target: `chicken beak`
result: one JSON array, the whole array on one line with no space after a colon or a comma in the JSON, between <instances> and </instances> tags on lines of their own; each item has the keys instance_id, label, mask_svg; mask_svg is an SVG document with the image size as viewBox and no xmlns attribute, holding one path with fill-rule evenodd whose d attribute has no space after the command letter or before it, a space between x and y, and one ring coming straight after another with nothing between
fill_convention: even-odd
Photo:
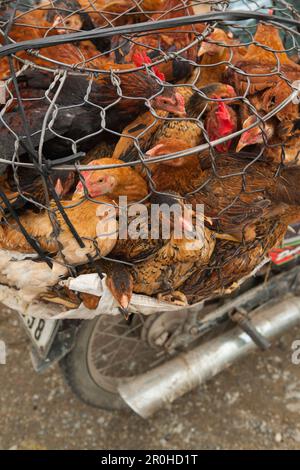
<instances>
[{"instance_id":1,"label":"chicken beak","mask_svg":"<svg viewBox=\"0 0 300 470\"><path fill-rule=\"evenodd\" d=\"M157 144L157 145L150 149L146 152L146 155L152 158L157 156L157 152L161 150L163 148L163 144Z\"/></svg>"},{"instance_id":2,"label":"chicken beak","mask_svg":"<svg viewBox=\"0 0 300 470\"><path fill-rule=\"evenodd\" d=\"M202 41L201 46L198 52L198 58L202 57L205 53L206 54L212 55L219 52L220 48L220 46L214 43L206 42L207 41Z\"/></svg>"},{"instance_id":3,"label":"chicken beak","mask_svg":"<svg viewBox=\"0 0 300 470\"><path fill-rule=\"evenodd\" d=\"M121 312L125 319L126 320L128 320L130 316L130 313L128 309L130 301L130 299L128 295L127 294L123 294L120 296L119 303L120 307L119 308Z\"/></svg>"},{"instance_id":4,"label":"chicken beak","mask_svg":"<svg viewBox=\"0 0 300 470\"><path fill-rule=\"evenodd\" d=\"M129 302L130 304L130 299L128 295L124 293L120 296L120 297L119 301L120 305L124 310L128 310Z\"/></svg>"},{"instance_id":5,"label":"chicken beak","mask_svg":"<svg viewBox=\"0 0 300 470\"><path fill-rule=\"evenodd\" d=\"M67 32L66 31L64 28L64 23L63 19L59 16L57 15L52 24L52 28L57 30L58 35L59 34L63 34Z\"/></svg>"},{"instance_id":6,"label":"chicken beak","mask_svg":"<svg viewBox=\"0 0 300 470\"><path fill-rule=\"evenodd\" d=\"M63 184L62 186L61 180L62 179L58 178L56 184L54 188L56 193L58 197L61 197L63 195L64 191Z\"/></svg>"},{"instance_id":7,"label":"chicken beak","mask_svg":"<svg viewBox=\"0 0 300 470\"><path fill-rule=\"evenodd\" d=\"M207 42L203 41L202 40L201 46L198 52L198 58L202 57L203 55L209 51L209 46L208 48L209 44Z\"/></svg>"},{"instance_id":8,"label":"chicken beak","mask_svg":"<svg viewBox=\"0 0 300 470\"><path fill-rule=\"evenodd\" d=\"M236 148L236 152L239 153L243 148L247 146L247 142L242 138L244 137L241 137L238 143Z\"/></svg>"}]
</instances>

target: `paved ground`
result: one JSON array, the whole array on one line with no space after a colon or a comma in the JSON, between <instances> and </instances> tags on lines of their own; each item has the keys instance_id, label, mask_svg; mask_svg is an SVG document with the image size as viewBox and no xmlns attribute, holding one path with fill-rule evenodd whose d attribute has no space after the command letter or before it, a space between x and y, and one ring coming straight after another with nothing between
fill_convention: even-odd
<instances>
[{"instance_id":1,"label":"paved ground","mask_svg":"<svg viewBox=\"0 0 300 470\"><path fill-rule=\"evenodd\" d=\"M147 422L129 412L108 412L91 408L80 402L65 385L58 366L40 376L33 371L28 354L29 345L15 315L3 308L0 314L0 339L6 340L8 352L7 366L0 365L0 423L0 449L181 449L255 449L281 448L300 449L300 366L291 364L291 343L296 339L300 339L300 329L293 330L275 345L268 353L251 355L236 366L218 376L215 380L180 399L169 409L162 412Z\"/></svg>"}]
</instances>

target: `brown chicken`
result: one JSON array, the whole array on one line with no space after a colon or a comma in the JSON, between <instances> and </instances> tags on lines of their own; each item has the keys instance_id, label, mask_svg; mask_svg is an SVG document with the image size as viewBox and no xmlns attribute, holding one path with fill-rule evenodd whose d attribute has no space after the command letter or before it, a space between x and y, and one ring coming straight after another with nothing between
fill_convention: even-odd
<instances>
[{"instance_id":1,"label":"brown chicken","mask_svg":"<svg viewBox=\"0 0 300 470\"><path fill-rule=\"evenodd\" d=\"M89 261L109 254L116 244L118 236L118 209L115 199L119 194L127 195L129 201L135 200L135 195L139 184L142 195L145 188L141 177L132 168L120 168L118 174L116 169L83 171L82 178L86 190L91 199L84 198L84 192L82 182L78 184L76 194L71 201L60 201L70 222L80 237L80 242L75 238L70 230L67 222L56 206L52 204L49 213L45 212L37 214L29 211L19 217L20 222L40 251L51 255L53 266L49 267L44 261L39 263L29 260L13 263L3 250L9 250L14 252L31 254L34 250L32 244L24 236L13 217L3 220L0 227L0 235L1 259L6 267L2 269L2 282L5 277L7 283L21 289L25 289L28 294L35 296L44 292L50 286L56 285L60 277L66 275L68 271L68 265L75 265L85 264ZM23 264L33 284L27 288L22 271ZM93 163L100 165L111 163L111 159L102 159ZM113 281L116 277L110 277Z\"/></svg>"},{"instance_id":2,"label":"brown chicken","mask_svg":"<svg viewBox=\"0 0 300 470\"><path fill-rule=\"evenodd\" d=\"M85 165L90 163L91 161L102 158L106 158L111 155L112 157L115 148L115 144L110 142L104 141L102 141L102 142L98 144L89 151L81 161L82 162L80 163Z\"/></svg>"},{"instance_id":3,"label":"brown chicken","mask_svg":"<svg viewBox=\"0 0 300 470\"><path fill-rule=\"evenodd\" d=\"M13 209L20 213L20 209L24 210L28 208L42 210L47 204L47 199L52 200L53 196L52 192L48 190L48 195L46 189L47 183L52 183L54 191L60 199L68 195L75 181L75 172L70 172L54 170L49 177L45 179L45 185L43 179L36 170L29 168L17 167L14 172L9 165L7 171L0 178L0 189L5 195ZM4 213L9 215L10 211L0 195L0 206Z\"/></svg>"},{"instance_id":4,"label":"brown chicken","mask_svg":"<svg viewBox=\"0 0 300 470\"><path fill-rule=\"evenodd\" d=\"M255 45L254 43L249 46L247 52L235 65L247 74L258 74L258 76L248 77L239 73L233 69L228 69L228 76L233 82L235 88L240 94L244 94L248 87L248 79L250 83L249 93L252 94L272 87L279 83L284 83L284 79L280 77L279 73L273 73L275 71L281 72L282 76L291 81L295 81L299 78L300 70L300 65L291 60L285 52L278 52L286 50L285 49L281 39L278 28L272 25L268 24L259 23L254 37Z\"/></svg>"},{"instance_id":5,"label":"brown chicken","mask_svg":"<svg viewBox=\"0 0 300 470\"><path fill-rule=\"evenodd\" d=\"M187 211L183 211L183 203L176 194L166 195L152 195L149 204L144 205L145 213L140 213L141 208L137 208L138 215L127 215L126 232L120 239L120 235L124 227L119 220L119 238L114 248L109 255L110 260L100 260L96 263L100 271L107 274L107 285L114 297L122 308L122 313L126 315L133 292L148 294L164 293L162 299L174 302L185 302L184 296L175 291L191 272L199 266L208 261L214 246L214 237L207 228L202 235L201 231L197 239L191 239L175 237L174 226L176 221L176 230L187 230L191 229L189 217ZM181 213L171 218L161 210L155 222L151 212L151 204L165 204L171 208L176 204L181 206ZM83 296L79 294L87 308L94 308L97 303L97 297L88 295ZM93 271L93 267L84 267L79 270L80 274ZM170 227L170 231L165 232L166 237L162 236L162 226Z\"/></svg>"},{"instance_id":6,"label":"brown chicken","mask_svg":"<svg viewBox=\"0 0 300 470\"><path fill-rule=\"evenodd\" d=\"M83 196L87 190L89 196L93 198L99 195L104 195L109 194L112 199L117 203L120 196L126 196L129 203L145 199L148 194L148 189L146 181L133 169L125 166L100 170L100 169L81 171L81 175L84 181L78 183L73 199L77 199L78 195ZM116 165L125 164L120 160L109 158L102 158L100 159L89 162L89 166L95 165L99 165L103 166L108 165Z\"/></svg>"},{"instance_id":7,"label":"brown chicken","mask_svg":"<svg viewBox=\"0 0 300 470\"><path fill-rule=\"evenodd\" d=\"M214 236L210 230L205 228L203 233L199 232L197 237L187 238L182 231L182 237L175 236L174 227L175 220L177 224L176 230L181 227L190 227L188 211L184 210L184 215L170 220L171 235L167 238L156 238L151 234L144 236L150 229L151 220L150 207L147 207L149 215L145 217L145 226L139 227L140 237L133 239L129 237L123 240L118 240L116 245L110 254L110 258L120 255L122 261L126 260L134 264L130 267L117 261L102 265L102 260L97 263L108 275L107 284L116 299L123 299L119 303L125 311L128 306L133 292L151 295L158 295L159 299L181 305L186 305L186 298L177 290L195 270L208 263L215 245ZM183 201L174 194L169 198L158 195L160 203L167 203L168 205L179 204L183 214ZM142 225L141 218L136 216L128 219L129 229L135 218ZM119 266L122 272L119 277ZM161 218L159 224L165 219Z\"/></svg>"},{"instance_id":8,"label":"brown chicken","mask_svg":"<svg viewBox=\"0 0 300 470\"><path fill-rule=\"evenodd\" d=\"M171 59L160 64L157 67L160 73L163 73L167 81L176 81L181 80L189 76L193 69L191 62L195 62L197 57L198 45L195 34L196 30L192 27L181 26L181 27L172 28L165 30L159 30L155 33L147 34L141 33L134 41L133 46L131 41L125 42L123 37L120 37L120 46L113 54L116 62L124 63L124 61L131 62L140 57L144 58L146 55L153 60L157 60L164 57L164 53L179 51L187 47L187 50L180 54L181 59ZM161 7L161 12L153 15L152 20L154 21L193 15L194 14L192 2L180 0L165 0ZM201 27L196 28L200 32Z\"/></svg>"},{"instance_id":9,"label":"brown chicken","mask_svg":"<svg viewBox=\"0 0 300 470\"><path fill-rule=\"evenodd\" d=\"M294 88L284 81L282 80L273 87L263 92L261 102L261 108L265 113L269 113L278 107L285 100L290 97L290 96L294 90ZM300 118L299 111L299 106L298 102L291 101L276 113L276 118L281 122L293 121Z\"/></svg>"},{"instance_id":10,"label":"brown chicken","mask_svg":"<svg viewBox=\"0 0 300 470\"><path fill-rule=\"evenodd\" d=\"M162 0L144 0L138 3L133 0L123 0L119 1L109 0L61 0L55 3L56 8L60 7L63 9L51 12L51 18L62 31L87 30L98 27L103 27L118 26L147 20L147 17L151 19L151 14L160 9L163 2Z\"/></svg>"},{"instance_id":11,"label":"brown chicken","mask_svg":"<svg viewBox=\"0 0 300 470\"><path fill-rule=\"evenodd\" d=\"M167 165L172 165L172 161L176 162L172 172L164 165L159 165L152 177L157 190L163 191L172 190L175 186L178 193L184 195L191 193L187 200L194 205L199 204L204 204L205 215L209 221L211 229L228 235L239 241L251 241L256 239L256 225L258 221L277 217L286 221L293 220L299 212L300 196L298 183L300 167L285 167L261 161L257 161L234 154L228 156L220 154L213 160L209 154L205 156L201 154L169 161ZM170 153L169 143L162 142L158 152ZM186 149L186 143L178 141L177 151ZM186 167L186 177L185 177L182 169ZM174 141L171 149L174 153Z\"/></svg>"},{"instance_id":12,"label":"brown chicken","mask_svg":"<svg viewBox=\"0 0 300 470\"><path fill-rule=\"evenodd\" d=\"M170 232L174 227L174 219L171 214L166 220L163 210L159 212L155 228L153 224L151 209L154 204L171 208L173 206L182 203L175 191L171 191L171 193L165 194L153 193L149 196L148 200L143 202L143 212L140 212L139 206L135 206L132 214L129 206L126 214L127 218L126 230L119 239L111 254L112 257L130 262L141 262L153 257L154 254L168 242L169 238L161 236L161 232L159 231L164 224L170 225ZM184 217L178 217L178 224L184 228L185 222ZM124 230L124 225L121 230Z\"/></svg>"},{"instance_id":13,"label":"brown chicken","mask_svg":"<svg viewBox=\"0 0 300 470\"><path fill-rule=\"evenodd\" d=\"M296 101L291 101L281 109L270 119L244 132L241 136L237 146L237 152L249 145L257 145L258 151L263 148L264 157L273 161L278 162L283 161L287 163L297 163L300 143L300 134L298 129L300 120L299 105ZM254 106L258 114L262 117L273 111L285 101L293 93L293 88L282 80L270 88L254 95L250 99L251 104ZM241 114L242 126L244 129L257 122L257 117L248 108L244 103L241 107Z\"/></svg>"},{"instance_id":14,"label":"brown chicken","mask_svg":"<svg viewBox=\"0 0 300 470\"><path fill-rule=\"evenodd\" d=\"M187 298L178 290L183 283L198 269L202 266L207 264L213 252L215 244L215 240L212 232L208 229L204 229L203 239L190 240L186 238L176 239L173 235L169 241L158 251L152 259L137 264L133 271L134 281L134 292L150 295L157 295L159 299L181 305L187 305Z\"/></svg>"},{"instance_id":15,"label":"brown chicken","mask_svg":"<svg viewBox=\"0 0 300 470\"><path fill-rule=\"evenodd\" d=\"M206 116L210 117L209 132L209 136L213 141L213 135L224 136L236 129L236 122L234 119L233 110L229 112L229 106L224 107L221 111L214 102L210 102L209 99L228 98L235 98L235 92L231 86L218 83L212 83L199 90L200 93L193 91L191 87L179 87L178 91L185 101L186 119L182 120L171 119L165 120L166 115L161 112L159 113L160 119L155 118L146 113L140 118L138 118L125 129L116 147L113 155L126 161L130 161L138 158L137 146L145 153L150 148L154 146L162 139L180 139L185 141L190 147L194 147L200 144L202 140L202 130L196 120L206 109ZM171 113L167 118L175 118Z\"/></svg>"},{"instance_id":16,"label":"brown chicken","mask_svg":"<svg viewBox=\"0 0 300 470\"><path fill-rule=\"evenodd\" d=\"M208 132L210 137L218 134L218 138L228 134L229 130L235 129L235 121L232 122L233 115L229 113L229 106L220 105L222 109L216 103L208 101L211 99L230 98L235 98L235 93L233 89L230 85L225 85L221 83L212 83L200 89L200 93L191 91L190 87L180 87L180 94L185 97L187 119L178 121L176 120L166 121L159 127L149 143L152 146L162 139L178 139L185 140L190 148L199 145L202 139L202 129L196 121L206 109L206 121L208 125ZM192 118L191 122L188 118Z\"/></svg>"},{"instance_id":17,"label":"brown chicken","mask_svg":"<svg viewBox=\"0 0 300 470\"><path fill-rule=\"evenodd\" d=\"M197 87L201 87L213 82L223 82L228 65L228 62L235 63L240 56L244 54L245 50L236 40L231 38L230 34L216 27L213 32L201 43L201 47L198 53L198 57L200 57L200 75L196 83ZM198 69L195 74L198 72Z\"/></svg>"},{"instance_id":18,"label":"brown chicken","mask_svg":"<svg viewBox=\"0 0 300 470\"><path fill-rule=\"evenodd\" d=\"M113 216L114 211L113 202L109 197L102 196L96 200L100 205L87 201L82 201L81 205L65 210L69 220L81 238L81 244L74 238L61 214L57 212L54 220L47 213L37 214L30 212L20 216L20 222L31 238L45 254L49 253L51 258L47 257L49 265L43 261L39 262L32 260L32 254L36 248L33 244L28 242L20 231L18 224L11 218L7 224L1 223L0 240L1 254L0 258L1 270L1 282L22 290L24 297L28 296L32 299L47 291L48 287L56 285L61 277L68 275L68 264L84 264L94 257L107 255L115 245L116 241L117 223ZM30 254L26 259L18 261L18 257L14 257L10 252L25 253Z\"/></svg>"},{"instance_id":19,"label":"brown chicken","mask_svg":"<svg viewBox=\"0 0 300 470\"><path fill-rule=\"evenodd\" d=\"M12 25L8 35L11 40L18 42L42 38L61 33L60 29L55 26L48 18L50 14L52 4L48 1L31 10L26 12L16 11ZM100 51L93 45L88 49L85 47L77 47L73 44L68 44L44 48L38 53L45 58L37 57L35 51L24 51L18 52L13 60L16 71L23 65L23 61L27 60L41 66L53 68L57 68L57 62L61 64L75 65L95 56ZM1 79L7 79L10 75L10 70L7 58L0 58L0 73ZM7 4L0 11L0 18L5 26L9 20L13 13L13 9ZM0 38L0 43L3 43L3 38Z\"/></svg>"},{"instance_id":20,"label":"brown chicken","mask_svg":"<svg viewBox=\"0 0 300 470\"><path fill-rule=\"evenodd\" d=\"M133 278L127 265L120 262L113 262L106 259L96 260L95 261L92 266L85 265L77 266L77 276L88 274L97 270L98 273L106 275L106 285L117 302L121 313L128 319L128 307L132 297L133 291ZM101 297L93 294L81 292L75 292L67 287L63 281L59 286L55 286L52 290L42 297L45 300L63 305L69 302L74 302L72 308L78 307L82 300L85 307L91 310L96 309L99 303Z\"/></svg>"},{"instance_id":21,"label":"brown chicken","mask_svg":"<svg viewBox=\"0 0 300 470\"><path fill-rule=\"evenodd\" d=\"M148 111L140 115L136 119L123 129L122 134L113 152L113 158L131 161L138 157L138 152L137 148L146 149L149 147L149 141L151 138L162 124L162 119L168 116L168 112L160 110L156 111L157 117Z\"/></svg>"},{"instance_id":22,"label":"brown chicken","mask_svg":"<svg viewBox=\"0 0 300 470\"><path fill-rule=\"evenodd\" d=\"M283 222L273 219L269 219L257 224L256 228L257 238L252 242L239 244L228 241L217 240L214 251L208 264L191 275L181 288L181 292L186 295L187 300L191 304L214 297L232 293L236 289L238 288L242 280L248 276L267 258L269 251L280 245L285 235L288 226Z\"/></svg>"},{"instance_id":23,"label":"brown chicken","mask_svg":"<svg viewBox=\"0 0 300 470\"><path fill-rule=\"evenodd\" d=\"M269 120L253 127L242 134L237 145L236 151L239 152L247 146L256 146L256 153L262 150L265 159L278 163L299 164L300 148L300 116L297 120L279 122L277 116ZM250 116L243 124L243 128L246 128L255 123L257 119L255 116Z\"/></svg>"},{"instance_id":24,"label":"brown chicken","mask_svg":"<svg viewBox=\"0 0 300 470\"><path fill-rule=\"evenodd\" d=\"M230 135L237 131L238 127L238 116L236 111L232 107L228 105L224 102L217 102L211 106L211 108L205 119L205 128L210 142ZM216 145L215 149L219 152L228 152L231 146L232 140L228 140L220 144Z\"/></svg>"}]
</instances>

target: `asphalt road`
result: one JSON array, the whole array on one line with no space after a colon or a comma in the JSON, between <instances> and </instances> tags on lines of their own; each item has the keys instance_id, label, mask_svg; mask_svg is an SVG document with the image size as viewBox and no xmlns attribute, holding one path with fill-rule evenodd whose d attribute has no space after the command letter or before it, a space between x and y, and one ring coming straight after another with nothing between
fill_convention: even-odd
<instances>
[{"instance_id":1,"label":"asphalt road","mask_svg":"<svg viewBox=\"0 0 300 470\"><path fill-rule=\"evenodd\" d=\"M65 383L58 365L40 376L33 371L29 357L29 345L26 335L20 327L16 314L4 308L0 311L0 340L5 340L7 347L7 365L0 365L0 424L0 449L184 449L300 449L300 367L291 363L291 344L296 339L300 339L300 328L293 330L279 341L266 353L254 353L208 383L175 402L168 410L164 410L147 422L130 412L111 412L94 409L82 403L74 396Z\"/></svg>"}]
</instances>

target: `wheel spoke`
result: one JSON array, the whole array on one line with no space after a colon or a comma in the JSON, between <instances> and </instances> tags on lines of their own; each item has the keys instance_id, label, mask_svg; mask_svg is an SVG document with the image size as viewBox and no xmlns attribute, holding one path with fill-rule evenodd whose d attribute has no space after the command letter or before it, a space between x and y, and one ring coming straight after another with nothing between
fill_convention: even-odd
<instances>
[{"instance_id":1,"label":"wheel spoke","mask_svg":"<svg viewBox=\"0 0 300 470\"><path fill-rule=\"evenodd\" d=\"M100 338L100 344L104 345L99 348L98 346L96 351L100 354L102 354L104 350L118 342L118 343L122 341L133 342L140 342L140 338L132 338L127 336L138 328L136 327L133 329L129 330L121 336L119 335L115 335L111 333L105 333L103 336L101 332L100 334L96 336L95 341L96 345L99 341ZM103 338L101 342L101 336L107 337L108 336L113 337L114 339L108 342L103 343Z\"/></svg>"},{"instance_id":2,"label":"wheel spoke","mask_svg":"<svg viewBox=\"0 0 300 470\"><path fill-rule=\"evenodd\" d=\"M146 317L136 314L133 319L131 325L126 324L122 316L116 317L105 317L99 318L97 325L92 334L88 355L89 367L92 372L93 379L102 387L114 393L117 392L118 384L126 379L145 372L165 361L168 354L161 349L156 349L147 342L149 327L152 328L153 322Z\"/></svg>"}]
</instances>

